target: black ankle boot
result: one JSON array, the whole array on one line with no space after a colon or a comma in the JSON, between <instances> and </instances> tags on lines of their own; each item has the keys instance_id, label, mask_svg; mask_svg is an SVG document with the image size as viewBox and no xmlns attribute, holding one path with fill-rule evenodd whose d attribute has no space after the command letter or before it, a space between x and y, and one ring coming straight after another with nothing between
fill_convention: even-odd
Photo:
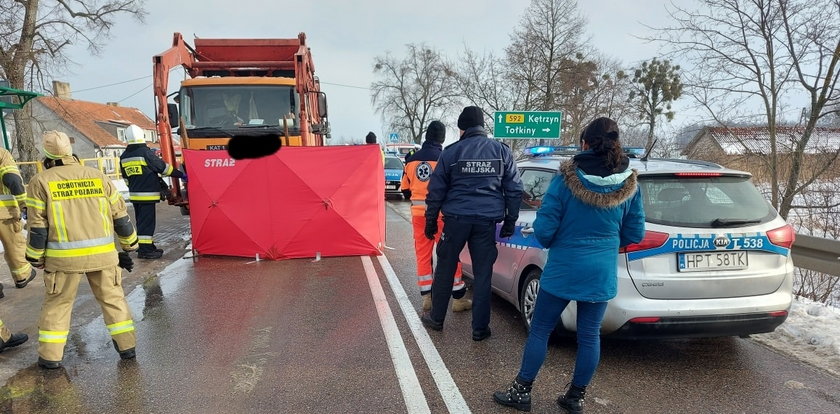
<instances>
[{"instance_id":1,"label":"black ankle boot","mask_svg":"<svg viewBox=\"0 0 840 414\"><path fill-rule=\"evenodd\" d=\"M583 414L583 406L586 387L579 387L572 384L569 389L565 394L560 396L557 400L557 404L568 413L573 414Z\"/></svg>"},{"instance_id":2,"label":"black ankle boot","mask_svg":"<svg viewBox=\"0 0 840 414\"><path fill-rule=\"evenodd\" d=\"M496 391L493 396L495 402L502 405L512 407L521 411L531 411L531 392L532 386L528 385L524 385L515 379L506 391Z\"/></svg>"}]
</instances>

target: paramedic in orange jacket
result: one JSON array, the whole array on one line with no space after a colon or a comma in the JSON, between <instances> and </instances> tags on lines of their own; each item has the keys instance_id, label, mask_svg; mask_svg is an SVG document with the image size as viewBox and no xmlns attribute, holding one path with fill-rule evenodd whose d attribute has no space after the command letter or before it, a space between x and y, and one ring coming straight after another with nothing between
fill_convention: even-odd
<instances>
[{"instance_id":1,"label":"paramedic in orange jacket","mask_svg":"<svg viewBox=\"0 0 840 414\"><path fill-rule=\"evenodd\" d=\"M132 316L124 296L119 265L131 271L131 260L126 253L118 254L114 241L115 232L123 251L132 251L138 248L138 237L127 213L124 200L109 178L98 170L80 165L73 153L70 141L66 134L56 131L48 131L43 134L43 149L47 158L44 163L47 169L35 175L29 182L26 201L28 212L26 258L35 268L43 268L46 292L38 325L39 333L38 366L52 370L60 367L71 324L71 313L81 279L86 278L93 294L101 306L104 322L121 359L135 358L135 329Z\"/></svg>"},{"instance_id":2,"label":"paramedic in orange jacket","mask_svg":"<svg viewBox=\"0 0 840 414\"><path fill-rule=\"evenodd\" d=\"M416 152L407 160L400 190L408 190L411 194L411 207L414 236L418 282L423 301L422 309L426 311L431 309L431 288L433 279L432 256L435 243L439 241L441 236L441 231L437 232L435 241L429 239L424 235L427 187L431 174L435 167L445 139L445 126L439 121L432 121L428 126L422 148ZM456 270L452 294L453 299L452 310L457 312L471 309L471 300L464 298L466 287L462 279L461 268L459 263ZM442 216L439 216L438 230L443 228Z\"/></svg>"}]
</instances>

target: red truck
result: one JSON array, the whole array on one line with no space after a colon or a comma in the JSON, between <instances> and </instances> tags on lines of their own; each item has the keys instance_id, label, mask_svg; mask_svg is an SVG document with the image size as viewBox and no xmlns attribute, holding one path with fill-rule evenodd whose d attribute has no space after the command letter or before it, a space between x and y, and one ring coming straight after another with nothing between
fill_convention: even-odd
<instances>
[{"instance_id":1,"label":"red truck","mask_svg":"<svg viewBox=\"0 0 840 414\"><path fill-rule=\"evenodd\" d=\"M173 128L180 137L181 147L185 149L210 150L226 149L231 136L262 136L273 134L280 135L283 146L323 146L330 133L326 96L321 90L305 35L301 32L297 38L277 39L194 39L195 47L186 44L180 33L175 32L172 47L153 58L154 69L153 80L156 108L156 123L161 145L161 154L165 161L178 169L179 165L172 136ZM182 66L189 78L182 81L178 91L168 93L169 75L171 69ZM169 203L182 206L182 211L188 212L186 195L174 179Z\"/></svg>"}]
</instances>

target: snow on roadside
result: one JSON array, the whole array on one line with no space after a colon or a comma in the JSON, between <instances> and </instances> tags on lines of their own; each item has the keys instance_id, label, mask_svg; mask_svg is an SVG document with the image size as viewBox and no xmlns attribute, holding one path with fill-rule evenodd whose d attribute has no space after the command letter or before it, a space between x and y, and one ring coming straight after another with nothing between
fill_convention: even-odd
<instances>
[{"instance_id":1,"label":"snow on roadside","mask_svg":"<svg viewBox=\"0 0 840 414\"><path fill-rule=\"evenodd\" d=\"M840 308L835 307L815 302L802 298L796 298L793 302L788 319L772 333L751 335L752 339L776 350L808 363L824 369L835 375L840 377Z\"/></svg>"}]
</instances>

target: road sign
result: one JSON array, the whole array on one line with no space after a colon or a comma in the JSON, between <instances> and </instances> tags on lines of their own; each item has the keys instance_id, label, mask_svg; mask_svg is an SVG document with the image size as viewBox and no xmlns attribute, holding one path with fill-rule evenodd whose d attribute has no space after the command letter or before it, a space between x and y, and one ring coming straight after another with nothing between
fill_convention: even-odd
<instances>
[{"instance_id":1,"label":"road sign","mask_svg":"<svg viewBox=\"0 0 840 414\"><path fill-rule=\"evenodd\" d=\"M399 137L398 133L390 133L389 136L389 142L394 143L400 142L399 141Z\"/></svg>"},{"instance_id":2,"label":"road sign","mask_svg":"<svg viewBox=\"0 0 840 414\"><path fill-rule=\"evenodd\" d=\"M516 112L494 112L494 137L507 139L511 138L516 139L560 139L560 133L562 113L558 111L556 112L542 111L520 111Z\"/></svg>"}]
</instances>

